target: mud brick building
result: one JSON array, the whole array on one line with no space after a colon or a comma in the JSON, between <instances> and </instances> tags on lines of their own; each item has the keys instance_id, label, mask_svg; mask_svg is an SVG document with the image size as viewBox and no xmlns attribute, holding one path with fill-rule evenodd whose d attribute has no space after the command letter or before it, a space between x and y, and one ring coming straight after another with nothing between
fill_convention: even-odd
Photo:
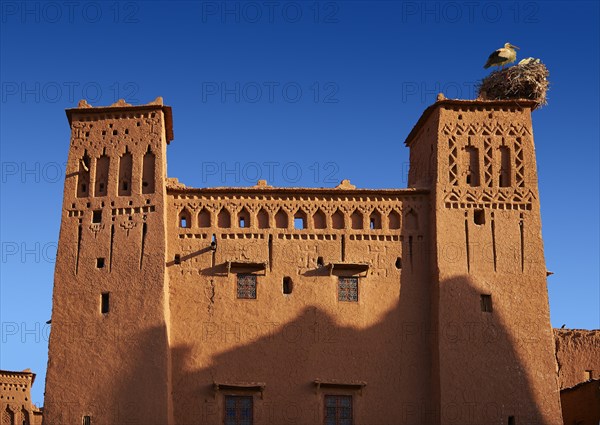
<instances>
[{"instance_id":1,"label":"mud brick building","mask_svg":"<svg viewBox=\"0 0 600 425\"><path fill-rule=\"evenodd\" d=\"M31 388L35 380L36 375L27 369L23 371L14 371L0 370L0 404L1 408L0 417L0 424L5 425L42 425L42 410L33 404L31 400Z\"/></svg>"},{"instance_id":2,"label":"mud brick building","mask_svg":"<svg viewBox=\"0 0 600 425\"><path fill-rule=\"evenodd\" d=\"M554 335L550 323L531 112L536 104L526 101L439 100L427 108L405 141L411 153L408 189L362 190L345 181L335 188L273 188L263 181L252 187L191 188L167 177L167 147L173 138L171 109L160 100L136 107L120 101L109 107L91 107L84 101L66 113L72 129L56 268L44 415L44 424L335 424L562 424Z\"/></svg>"}]
</instances>

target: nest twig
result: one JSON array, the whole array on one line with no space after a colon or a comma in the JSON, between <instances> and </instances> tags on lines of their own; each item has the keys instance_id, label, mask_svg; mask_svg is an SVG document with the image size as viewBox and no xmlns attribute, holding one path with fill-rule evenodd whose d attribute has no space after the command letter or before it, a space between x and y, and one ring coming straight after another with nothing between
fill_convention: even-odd
<instances>
[{"instance_id":1,"label":"nest twig","mask_svg":"<svg viewBox=\"0 0 600 425\"><path fill-rule=\"evenodd\" d=\"M549 83L548 79L549 71L542 62L511 66L507 69L495 71L481 81L478 85L478 97L482 99L489 100L524 99L532 100L536 102L536 108L547 104L547 98L546 94L548 89Z\"/></svg>"}]
</instances>

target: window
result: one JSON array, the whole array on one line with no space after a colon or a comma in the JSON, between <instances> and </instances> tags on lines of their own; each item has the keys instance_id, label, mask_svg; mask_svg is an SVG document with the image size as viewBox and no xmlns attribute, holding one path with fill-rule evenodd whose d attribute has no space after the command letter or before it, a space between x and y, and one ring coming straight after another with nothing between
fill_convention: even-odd
<instances>
[{"instance_id":1,"label":"window","mask_svg":"<svg viewBox=\"0 0 600 425\"><path fill-rule=\"evenodd\" d=\"M237 299L256 299L256 283L257 285L256 275L244 274L237 274Z\"/></svg>"},{"instance_id":2,"label":"window","mask_svg":"<svg viewBox=\"0 0 600 425\"><path fill-rule=\"evenodd\" d=\"M516 425L515 417L513 416L509 416L508 419L508 425Z\"/></svg>"},{"instance_id":3,"label":"window","mask_svg":"<svg viewBox=\"0 0 600 425\"><path fill-rule=\"evenodd\" d=\"M182 228L190 228L191 226L191 215L185 207L180 213L179 216L179 227Z\"/></svg>"},{"instance_id":4,"label":"window","mask_svg":"<svg viewBox=\"0 0 600 425\"><path fill-rule=\"evenodd\" d=\"M499 187L509 187L511 184L511 178L510 155L510 149L506 146L501 146L500 148L501 160L501 164L499 176Z\"/></svg>"},{"instance_id":5,"label":"window","mask_svg":"<svg viewBox=\"0 0 600 425\"><path fill-rule=\"evenodd\" d=\"M479 160L478 149L472 146L466 146L465 150L467 154L467 164L466 184L474 187L479 186Z\"/></svg>"},{"instance_id":6,"label":"window","mask_svg":"<svg viewBox=\"0 0 600 425\"><path fill-rule=\"evenodd\" d=\"M253 425L253 400L252 396L225 396L225 425Z\"/></svg>"},{"instance_id":7,"label":"window","mask_svg":"<svg viewBox=\"0 0 600 425\"><path fill-rule=\"evenodd\" d=\"M239 228L245 228L250 227L250 215L248 211L244 208L242 208L242 209L238 214L238 222Z\"/></svg>"},{"instance_id":8,"label":"window","mask_svg":"<svg viewBox=\"0 0 600 425\"><path fill-rule=\"evenodd\" d=\"M339 277L338 286L338 301L343 301L358 302L358 277Z\"/></svg>"},{"instance_id":9,"label":"window","mask_svg":"<svg viewBox=\"0 0 600 425\"><path fill-rule=\"evenodd\" d=\"M101 223L102 219L102 210L94 210L93 213L92 219L92 223Z\"/></svg>"},{"instance_id":10,"label":"window","mask_svg":"<svg viewBox=\"0 0 600 425\"><path fill-rule=\"evenodd\" d=\"M493 311L492 304L492 296L490 295L483 295L482 293L481 298L481 311L490 313Z\"/></svg>"},{"instance_id":11,"label":"window","mask_svg":"<svg viewBox=\"0 0 600 425\"><path fill-rule=\"evenodd\" d=\"M89 416L83 416L82 423L82 425L91 425L91 417Z\"/></svg>"},{"instance_id":12,"label":"window","mask_svg":"<svg viewBox=\"0 0 600 425\"><path fill-rule=\"evenodd\" d=\"M372 229L381 229L381 217L380 213L376 210L374 210L371 214L369 218L369 228Z\"/></svg>"},{"instance_id":13,"label":"window","mask_svg":"<svg viewBox=\"0 0 600 425\"><path fill-rule=\"evenodd\" d=\"M585 370L584 373L584 379L585 381L589 381L589 380L593 379L593 371L591 370Z\"/></svg>"},{"instance_id":14,"label":"window","mask_svg":"<svg viewBox=\"0 0 600 425\"><path fill-rule=\"evenodd\" d=\"M306 229L307 225L307 217L306 213L302 210L300 208L294 215L294 229L299 230L301 230Z\"/></svg>"},{"instance_id":15,"label":"window","mask_svg":"<svg viewBox=\"0 0 600 425\"><path fill-rule=\"evenodd\" d=\"M478 209L474 210L474 223L477 225L481 225L485 224L485 213L483 209Z\"/></svg>"},{"instance_id":16,"label":"window","mask_svg":"<svg viewBox=\"0 0 600 425\"><path fill-rule=\"evenodd\" d=\"M109 312L109 293L102 293L101 296L101 313L105 314Z\"/></svg>"},{"instance_id":17,"label":"window","mask_svg":"<svg viewBox=\"0 0 600 425\"><path fill-rule=\"evenodd\" d=\"M325 395L325 425L352 425L352 396L348 395Z\"/></svg>"},{"instance_id":18,"label":"window","mask_svg":"<svg viewBox=\"0 0 600 425\"><path fill-rule=\"evenodd\" d=\"M105 264L105 259L103 258L97 258L96 261L96 267L100 269L100 268L104 268Z\"/></svg>"},{"instance_id":19,"label":"window","mask_svg":"<svg viewBox=\"0 0 600 425\"><path fill-rule=\"evenodd\" d=\"M286 276L283 279L282 285L283 293L284 294L288 295L292 293L293 287L293 283L291 278Z\"/></svg>"}]
</instances>

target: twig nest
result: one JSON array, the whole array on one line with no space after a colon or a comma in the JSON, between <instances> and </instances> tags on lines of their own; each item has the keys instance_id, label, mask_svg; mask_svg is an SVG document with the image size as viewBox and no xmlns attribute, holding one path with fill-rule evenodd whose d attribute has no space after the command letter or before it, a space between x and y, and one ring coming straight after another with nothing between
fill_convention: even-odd
<instances>
[{"instance_id":1,"label":"twig nest","mask_svg":"<svg viewBox=\"0 0 600 425\"><path fill-rule=\"evenodd\" d=\"M549 84L548 78L549 72L545 65L538 59L528 58L528 61L523 61L517 65L501 70L495 71L481 81L478 87L478 98L486 100L496 100L525 99L535 101L538 107L548 104L546 95Z\"/></svg>"}]
</instances>

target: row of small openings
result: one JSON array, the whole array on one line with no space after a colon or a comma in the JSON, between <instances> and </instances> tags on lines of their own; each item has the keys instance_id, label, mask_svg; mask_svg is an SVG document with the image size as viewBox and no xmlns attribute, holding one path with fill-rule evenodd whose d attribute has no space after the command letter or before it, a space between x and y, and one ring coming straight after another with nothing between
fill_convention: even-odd
<instances>
[{"instance_id":1,"label":"row of small openings","mask_svg":"<svg viewBox=\"0 0 600 425\"><path fill-rule=\"evenodd\" d=\"M452 110L459 112L472 112L477 111L482 112L486 110L487 108L480 106L476 107L470 107L464 108L466 107L458 108L452 108ZM497 111L510 112L516 112L516 109L511 107L510 108L506 107L496 107L495 106L494 111L499 112ZM493 117L493 113L491 111L488 115L488 119ZM462 114L459 114L458 117L459 120L462 120L463 118Z\"/></svg>"},{"instance_id":2,"label":"row of small openings","mask_svg":"<svg viewBox=\"0 0 600 425\"><path fill-rule=\"evenodd\" d=\"M123 119L131 120L135 119L138 120L136 124L138 126L142 125L139 119L149 118L147 117L153 118L156 116L156 112L144 113L118 113L112 112L105 114L99 114L94 112L94 115L84 115L79 117L77 121L84 122L95 122L99 120L125 120ZM112 124L109 124L109 128L112 128ZM90 124L90 129L94 125Z\"/></svg>"},{"instance_id":3,"label":"row of small openings","mask_svg":"<svg viewBox=\"0 0 600 425\"><path fill-rule=\"evenodd\" d=\"M119 134L118 130L114 129L112 129L112 124L109 125L109 127L113 130L108 130L113 136L117 136ZM107 130L102 130L101 132L102 136L106 136L107 134ZM130 134L129 133L129 129L124 129L123 133L126 135ZM89 137L89 132L86 132L86 137Z\"/></svg>"},{"instance_id":4,"label":"row of small openings","mask_svg":"<svg viewBox=\"0 0 600 425\"><path fill-rule=\"evenodd\" d=\"M118 158L119 163L118 187L117 196L130 196L132 188L133 157L126 147L125 153ZM106 155L106 148L100 157L96 160L95 179L94 196L106 196L108 193L110 157ZM142 182L141 193L144 194L154 193L155 165L155 156L149 145L147 152L143 155L142 174ZM79 162L79 171L77 174L77 197L85 197L90 196L90 179L91 159L86 150Z\"/></svg>"},{"instance_id":5,"label":"row of small openings","mask_svg":"<svg viewBox=\"0 0 600 425\"><path fill-rule=\"evenodd\" d=\"M297 230L307 229L307 214L299 209L293 216L293 228ZM229 211L224 208L217 214L217 226L221 228L231 228L231 217ZM327 224L326 215L319 208L312 217L312 224L315 229L325 229ZM331 216L332 228L337 229L344 229L346 224L345 215L338 209ZM355 229L364 229L363 214L356 209L350 216L350 228ZM185 207L180 213L178 219L178 225L182 228L192 228L191 213ZM370 214L368 224L370 230L382 229L382 216L377 210ZM198 214L198 227L211 227L211 213L204 207ZM251 226L249 212L244 208L237 214L237 223L239 228L247 228ZM281 209L274 216L276 228L288 228L288 214ZM261 209L256 216L258 228L269 228L269 214L265 209ZM387 216L389 229L399 229L401 221L400 214L393 210ZM418 228L417 215L412 209L406 216L406 228Z\"/></svg>"},{"instance_id":6,"label":"row of small openings","mask_svg":"<svg viewBox=\"0 0 600 425\"><path fill-rule=\"evenodd\" d=\"M466 184L472 187L477 187L481 185L479 161L479 149L473 146L467 146L465 149L466 156L465 163L466 172L465 181ZM498 172L498 177L499 187L511 187L511 168L510 149L506 146L501 146L499 150L501 158L500 162L501 166Z\"/></svg>"}]
</instances>

